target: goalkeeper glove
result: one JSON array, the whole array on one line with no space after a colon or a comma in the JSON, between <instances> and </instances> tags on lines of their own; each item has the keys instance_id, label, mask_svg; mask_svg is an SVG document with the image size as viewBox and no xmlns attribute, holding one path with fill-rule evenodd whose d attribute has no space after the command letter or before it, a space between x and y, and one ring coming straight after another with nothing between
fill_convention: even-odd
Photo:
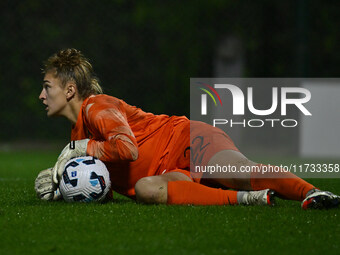
<instances>
[{"instance_id":1,"label":"goalkeeper glove","mask_svg":"<svg viewBox=\"0 0 340 255\"><path fill-rule=\"evenodd\" d=\"M38 197L43 200L57 200L61 198L61 195L57 186L53 181L52 178L52 168L48 168L50 169L43 170L39 173L35 181L35 190Z\"/></svg>"},{"instance_id":2,"label":"goalkeeper glove","mask_svg":"<svg viewBox=\"0 0 340 255\"><path fill-rule=\"evenodd\" d=\"M54 167L53 168L53 183L58 184L64 171L65 165L69 160L76 157L85 156L87 155L86 151L87 149L87 145L89 141L89 139L82 139L84 140L71 141L70 144L65 147L59 156L57 161Z\"/></svg>"}]
</instances>

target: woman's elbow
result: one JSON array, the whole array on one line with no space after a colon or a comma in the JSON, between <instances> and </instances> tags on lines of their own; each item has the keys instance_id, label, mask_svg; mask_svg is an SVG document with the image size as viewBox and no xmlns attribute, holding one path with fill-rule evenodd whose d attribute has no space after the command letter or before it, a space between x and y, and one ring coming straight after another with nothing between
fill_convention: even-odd
<instances>
[{"instance_id":1,"label":"woman's elbow","mask_svg":"<svg viewBox=\"0 0 340 255\"><path fill-rule=\"evenodd\" d=\"M131 161L134 161L138 159L138 154L139 156L138 149L136 146L134 151L133 149L131 152Z\"/></svg>"},{"instance_id":2,"label":"woman's elbow","mask_svg":"<svg viewBox=\"0 0 340 255\"><path fill-rule=\"evenodd\" d=\"M131 140L127 141L127 139L128 138L124 137L126 139L120 139L116 141L116 145L118 149L119 155L121 160L126 161L134 161L138 159L139 151L138 153L138 148Z\"/></svg>"}]
</instances>

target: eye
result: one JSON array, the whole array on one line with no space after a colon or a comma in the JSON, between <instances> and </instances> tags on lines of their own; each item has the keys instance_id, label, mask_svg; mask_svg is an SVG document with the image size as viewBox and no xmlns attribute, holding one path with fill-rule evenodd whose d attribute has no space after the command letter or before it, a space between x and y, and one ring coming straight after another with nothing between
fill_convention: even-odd
<instances>
[{"instance_id":1,"label":"eye","mask_svg":"<svg viewBox=\"0 0 340 255\"><path fill-rule=\"evenodd\" d=\"M48 90L51 86L47 84L43 84L43 88L47 90L47 88Z\"/></svg>"}]
</instances>

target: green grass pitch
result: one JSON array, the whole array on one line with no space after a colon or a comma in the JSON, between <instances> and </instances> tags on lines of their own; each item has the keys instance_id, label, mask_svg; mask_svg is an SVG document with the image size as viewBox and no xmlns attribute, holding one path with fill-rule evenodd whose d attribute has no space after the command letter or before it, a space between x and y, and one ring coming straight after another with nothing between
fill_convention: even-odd
<instances>
[{"instance_id":1,"label":"green grass pitch","mask_svg":"<svg viewBox=\"0 0 340 255\"><path fill-rule=\"evenodd\" d=\"M104 204L68 204L64 202L44 202L36 198L33 185L38 171L53 165L59 152L0 152L0 255L13 254L309 254L340 254L340 209L321 211L302 211L299 202L279 200L275 208L256 206L251 207L237 206L184 206L142 205L116 194L115 201ZM340 193L340 179L315 179L309 181L321 188Z\"/></svg>"}]
</instances>

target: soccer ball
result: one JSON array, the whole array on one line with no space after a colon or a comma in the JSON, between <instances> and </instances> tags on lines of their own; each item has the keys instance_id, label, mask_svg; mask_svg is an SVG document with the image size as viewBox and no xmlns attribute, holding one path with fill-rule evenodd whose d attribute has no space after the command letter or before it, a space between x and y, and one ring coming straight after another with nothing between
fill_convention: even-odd
<instances>
[{"instance_id":1,"label":"soccer ball","mask_svg":"<svg viewBox=\"0 0 340 255\"><path fill-rule=\"evenodd\" d=\"M109 173L106 167L103 162L96 158L89 156L84 157L80 157L72 159L66 163L64 172L63 172L59 187L61 193L65 201L70 202L82 202L101 201L104 199L110 188L111 182L110 183Z\"/></svg>"}]
</instances>

